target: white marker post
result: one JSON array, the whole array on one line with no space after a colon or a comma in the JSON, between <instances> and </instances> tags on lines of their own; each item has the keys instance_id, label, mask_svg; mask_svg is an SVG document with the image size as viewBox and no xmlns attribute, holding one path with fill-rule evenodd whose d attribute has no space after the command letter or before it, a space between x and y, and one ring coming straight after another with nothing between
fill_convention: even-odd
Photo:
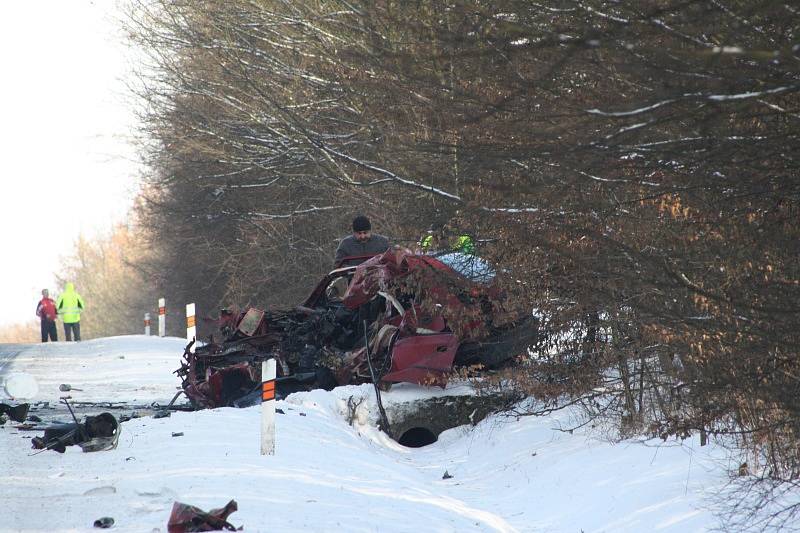
<instances>
[{"instance_id":1,"label":"white marker post","mask_svg":"<svg viewBox=\"0 0 800 533\"><path fill-rule=\"evenodd\" d=\"M145 330L144 334L149 337L151 333L150 328L150 323L151 325L150 318L150 313L145 313L144 316L144 326Z\"/></svg>"},{"instance_id":2,"label":"white marker post","mask_svg":"<svg viewBox=\"0 0 800 533\"><path fill-rule=\"evenodd\" d=\"M165 337L166 333L166 326L165 322L166 314L165 298L161 298L158 300L159 312L158 324L159 332L159 337Z\"/></svg>"},{"instance_id":3,"label":"white marker post","mask_svg":"<svg viewBox=\"0 0 800 533\"><path fill-rule=\"evenodd\" d=\"M276 359L272 358L262 363L262 413L261 436L261 455L275 455L275 395Z\"/></svg>"},{"instance_id":4,"label":"white marker post","mask_svg":"<svg viewBox=\"0 0 800 533\"><path fill-rule=\"evenodd\" d=\"M195 339L196 335L195 303L191 303L186 305L186 325L187 329L186 336L188 343ZM195 350L195 345L193 344L190 350L193 354Z\"/></svg>"}]
</instances>

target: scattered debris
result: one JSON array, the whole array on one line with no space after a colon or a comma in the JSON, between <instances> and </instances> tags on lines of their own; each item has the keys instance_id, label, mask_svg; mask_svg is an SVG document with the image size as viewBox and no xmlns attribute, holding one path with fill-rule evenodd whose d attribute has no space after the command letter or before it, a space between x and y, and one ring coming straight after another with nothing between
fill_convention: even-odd
<instances>
[{"instance_id":1,"label":"scattered debris","mask_svg":"<svg viewBox=\"0 0 800 533\"><path fill-rule=\"evenodd\" d=\"M0 403L0 415L7 415L12 420L16 422L25 422L31 404L23 403L14 406L4 403Z\"/></svg>"},{"instance_id":2,"label":"scattered debris","mask_svg":"<svg viewBox=\"0 0 800 533\"><path fill-rule=\"evenodd\" d=\"M177 437L184 436L184 433L182 432L172 432L171 436L173 437Z\"/></svg>"},{"instance_id":3,"label":"scattered debris","mask_svg":"<svg viewBox=\"0 0 800 533\"><path fill-rule=\"evenodd\" d=\"M406 250L390 250L355 266L336 269L323 278L303 304L290 309L265 311L251 307L240 313L223 309L217 322L224 340L218 341L211 336L208 343L193 350L194 340L186 346L181 367L174 372L181 378L183 391L196 408L212 408L225 406L246 407L260 402L261 362L274 357L277 362L276 397L282 398L294 391L373 382L386 386L394 382L444 386L455 366L493 368L508 364L534 342L538 334L535 318L506 312L504 296L492 279L472 277L433 256L413 254Z\"/></svg>"},{"instance_id":4,"label":"scattered debris","mask_svg":"<svg viewBox=\"0 0 800 533\"><path fill-rule=\"evenodd\" d=\"M120 422L125 422L129 421L133 419L141 418L141 414L137 411L133 411L129 414L122 415L118 418Z\"/></svg>"},{"instance_id":5,"label":"scattered debris","mask_svg":"<svg viewBox=\"0 0 800 533\"><path fill-rule=\"evenodd\" d=\"M168 533L182 533L197 532L221 530L234 531L242 530L242 527L237 528L227 521L227 517L238 509L237 501L231 500L221 509L213 509L209 512L205 512L198 508L190 505L178 502L174 503L171 514L168 521Z\"/></svg>"},{"instance_id":6,"label":"scattered debris","mask_svg":"<svg viewBox=\"0 0 800 533\"><path fill-rule=\"evenodd\" d=\"M449 474L450 473L446 470L443 475L442 478L443 479L449 479L453 478L453 476Z\"/></svg>"},{"instance_id":7,"label":"scattered debris","mask_svg":"<svg viewBox=\"0 0 800 533\"><path fill-rule=\"evenodd\" d=\"M83 389L75 388L74 388L69 384L60 384L59 387L59 391L63 392L76 391L83 391Z\"/></svg>"},{"instance_id":8,"label":"scattered debris","mask_svg":"<svg viewBox=\"0 0 800 533\"><path fill-rule=\"evenodd\" d=\"M170 417L171 415L171 411L164 409L162 410L156 411L152 416L154 419Z\"/></svg>"},{"instance_id":9,"label":"scattered debris","mask_svg":"<svg viewBox=\"0 0 800 533\"><path fill-rule=\"evenodd\" d=\"M750 470L747 462L742 462L738 468L738 476L747 476L750 474Z\"/></svg>"},{"instance_id":10,"label":"scattered debris","mask_svg":"<svg viewBox=\"0 0 800 533\"><path fill-rule=\"evenodd\" d=\"M102 529L110 528L114 525L115 521L112 517L103 517L94 521L93 527L98 528L104 528Z\"/></svg>"},{"instance_id":11,"label":"scattered debris","mask_svg":"<svg viewBox=\"0 0 800 533\"><path fill-rule=\"evenodd\" d=\"M68 396L61 400L66 404L75 423L56 423L44 429L44 437L34 437L31 441L33 449L44 450L53 450L61 453L65 452L66 446L77 445L85 452L103 451L116 448L118 442L121 429L118 421L112 414L105 412L95 416L87 416L84 423L79 423L76 418L68 401Z\"/></svg>"}]
</instances>

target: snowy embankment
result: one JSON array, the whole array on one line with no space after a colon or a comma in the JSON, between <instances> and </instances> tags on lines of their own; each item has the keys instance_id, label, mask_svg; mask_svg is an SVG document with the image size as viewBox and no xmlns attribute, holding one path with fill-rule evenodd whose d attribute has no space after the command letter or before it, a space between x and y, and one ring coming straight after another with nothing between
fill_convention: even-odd
<instances>
[{"instance_id":1,"label":"snowy embankment","mask_svg":"<svg viewBox=\"0 0 800 533\"><path fill-rule=\"evenodd\" d=\"M420 449L404 448L376 430L373 387L363 386L296 394L278 403L276 456L259 456L260 408L173 413L170 418L139 418L123 423L118 449L86 454L73 445L63 455L49 450L32 456L29 437L42 434L15 430L11 421L0 429L0 496L6 507L0 518L0 531L94 531L92 521L105 515L115 518L114 531L164 532L173 502L182 501L209 511L235 499L240 507L228 520L246 531L567 531L705 531L717 525L706 498L720 489L727 479L723 450L691 440L666 445L656 441L627 441L616 446L599 440L586 428L568 432L558 429L570 426L568 411L551 417L512 419L493 416L474 427L461 427L444 432L437 443ZM57 401L60 382L86 390L72 393L75 400L149 402L170 400L179 381L171 372L178 366L183 340L120 336L81 343L32 346L14 362L12 371L34 373L41 387L35 401ZM412 386L399 386L383 396L385 404L431 393ZM348 424L347 399L365 397L352 426Z\"/></svg>"}]
</instances>

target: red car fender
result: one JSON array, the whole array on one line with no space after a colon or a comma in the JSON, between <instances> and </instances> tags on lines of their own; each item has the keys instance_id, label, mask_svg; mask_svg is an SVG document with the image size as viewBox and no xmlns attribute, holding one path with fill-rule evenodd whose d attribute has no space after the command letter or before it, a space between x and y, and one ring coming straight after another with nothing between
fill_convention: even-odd
<instances>
[{"instance_id":1,"label":"red car fender","mask_svg":"<svg viewBox=\"0 0 800 533\"><path fill-rule=\"evenodd\" d=\"M453 362L460 343L453 333L439 333L427 335L417 335L398 339L394 344L391 355L392 359L390 371L381 379L388 382L409 382L424 385L437 385L442 387L446 385L448 376L452 370Z\"/></svg>"}]
</instances>

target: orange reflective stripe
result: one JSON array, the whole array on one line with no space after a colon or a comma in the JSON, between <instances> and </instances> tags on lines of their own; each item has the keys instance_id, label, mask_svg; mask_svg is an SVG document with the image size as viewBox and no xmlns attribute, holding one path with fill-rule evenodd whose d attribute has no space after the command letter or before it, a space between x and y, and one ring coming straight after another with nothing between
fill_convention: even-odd
<instances>
[{"instance_id":1,"label":"orange reflective stripe","mask_svg":"<svg viewBox=\"0 0 800 533\"><path fill-rule=\"evenodd\" d=\"M187 317L187 327L194 327L196 324L196 320L194 315Z\"/></svg>"},{"instance_id":2,"label":"orange reflective stripe","mask_svg":"<svg viewBox=\"0 0 800 533\"><path fill-rule=\"evenodd\" d=\"M275 381L271 380L271 381L262 382L262 401L274 400L275 396Z\"/></svg>"},{"instance_id":3,"label":"orange reflective stripe","mask_svg":"<svg viewBox=\"0 0 800 533\"><path fill-rule=\"evenodd\" d=\"M159 307L159 314L161 315L165 315L166 313L166 308L164 307Z\"/></svg>"}]
</instances>

